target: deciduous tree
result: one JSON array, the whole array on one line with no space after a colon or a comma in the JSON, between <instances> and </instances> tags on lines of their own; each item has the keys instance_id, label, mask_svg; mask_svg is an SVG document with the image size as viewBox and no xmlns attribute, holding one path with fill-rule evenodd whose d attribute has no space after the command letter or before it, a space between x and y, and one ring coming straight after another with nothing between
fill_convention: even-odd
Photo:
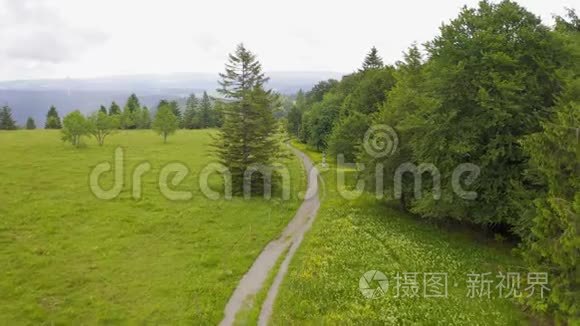
<instances>
[{"instance_id":1,"label":"deciduous tree","mask_svg":"<svg viewBox=\"0 0 580 326\"><path fill-rule=\"evenodd\" d=\"M62 138L63 142L64 141L70 142L73 146L78 147L81 145L81 137L88 134L89 128L87 120L83 114L78 110L68 113L63 119Z\"/></svg>"},{"instance_id":2,"label":"deciduous tree","mask_svg":"<svg viewBox=\"0 0 580 326\"><path fill-rule=\"evenodd\" d=\"M167 141L167 137L172 134L177 130L179 126L177 117L175 116L171 107L168 103L161 103L158 109L153 122L153 129L164 138L164 143L168 142Z\"/></svg>"},{"instance_id":3,"label":"deciduous tree","mask_svg":"<svg viewBox=\"0 0 580 326\"><path fill-rule=\"evenodd\" d=\"M105 112L99 111L92 114L88 117L87 122L87 132L94 136L100 146L104 145L105 138L119 128L119 121L117 115L110 116Z\"/></svg>"}]
</instances>

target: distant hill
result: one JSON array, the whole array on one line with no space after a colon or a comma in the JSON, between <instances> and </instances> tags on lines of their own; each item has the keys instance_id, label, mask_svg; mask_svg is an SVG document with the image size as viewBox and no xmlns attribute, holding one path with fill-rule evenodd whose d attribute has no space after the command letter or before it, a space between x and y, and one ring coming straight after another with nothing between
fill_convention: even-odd
<instances>
[{"instance_id":1,"label":"distant hill","mask_svg":"<svg viewBox=\"0 0 580 326\"><path fill-rule=\"evenodd\" d=\"M33 116L38 126L43 126L46 113L51 105L55 105L61 117L72 110L78 109L84 112L96 111L100 105L110 106L111 102L115 101L122 107L130 93L136 93L142 104L151 108L156 106L161 99L176 99L183 103L185 98L192 93L200 94L205 90L214 95L216 94L218 74L198 73L174 73L165 74L131 75L84 79L57 79L6 81L0 82L0 105L8 105L12 108L14 116L18 123L22 125L28 116ZM331 78L340 79L342 73L328 72L269 72L270 82L267 86L283 94L295 94L299 89L308 90L319 81Z\"/></svg>"}]
</instances>

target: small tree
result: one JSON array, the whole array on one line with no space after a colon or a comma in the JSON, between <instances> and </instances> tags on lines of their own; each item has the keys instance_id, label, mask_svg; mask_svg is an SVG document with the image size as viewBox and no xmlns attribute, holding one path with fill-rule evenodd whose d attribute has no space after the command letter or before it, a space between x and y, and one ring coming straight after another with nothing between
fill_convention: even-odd
<instances>
[{"instance_id":1,"label":"small tree","mask_svg":"<svg viewBox=\"0 0 580 326\"><path fill-rule=\"evenodd\" d=\"M104 113L107 114L108 112L107 113L107 108L105 106L101 105L99 111Z\"/></svg>"},{"instance_id":2,"label":"small tree","mask_svg":"<svg viewBox=\"0 0 580 326\"><path fill-rule=\"evenodd\" d=\"M99 145L102 146L106 137L107 136L114 132L115 129L118 129L119 125L119 121L117 116L110 116L105 113L101 111L99 111L92 114L87 120L87 131L96 138Z\"/></svg>"},{"instance_id":3,"label":"small tree","mask_svg":"<svg viewBox=\"0 0 580 326\"><path fill-rule=\"evenodd\" d=\"M121 110L118 104L114 101L111 104L109 111L109 115L119 115L121 114Z\"/></svg>"},{"instance_id":4,"label":"small tree","mask_svg":"<svg viewBox=\"0 0 580 326\"><path fill-rule=\"evenodd\" d=\"M147 106L144 106L140 112L141 118L139 121L138 129L150 129L151 127L151 117L150 112Z\"/></svg>"},{"instance_id":5,"label":"small tree","mask_svg":"<svg viewBox=\"0 0 580 326\"><path fill-rule=\"evenodd\" d=\"M80 141L82 136L88 134L88 125L87 120L80 111L76 110L66 115L63 119L63 123L62 134L63 132L62 140L70 142L74 147L79 147L81 142Z\"/></svg>"},{"instance_id":6,"label":"small tree","mask_svg":"<svg viewBox=\"0 0 580 326\"><path fill-rule=\"evenodd\" d=\"M5 130L12 130L17 129L16 123L12 116L12 114L11 110L8 106L4 106L0 112L0 129Z\"/></svg>"},{"instance_id":7,"label":"small tree","mask_svg":"<svg viewBox=\"0 0 580 326\"><path fill-rule=\"evenodd\" d=\"M373 46L370 51L364 59L361 71L365 71L371 69L378 69L383 68L384 64L382 60L378 55L378 50Z\"/></svg>"},{"instance_id":8,"label":"small tree","mask_svg":"<svg viewBox=\"0 0 580 326\"><path fill-rule=\"evenodd\" d=\"M47 116L45 124L45 129L61 129L62 127L61 121L55 106L51 106L47 114Z\"/></svg>"},{"instance_id":9,"label":"small tree","mask_svg":"<svg viewBox=\"0 0 580 326\"><path fill-rule=\"evenodd\" d=\"M26 124L26 129L31 130L36 129L36 125L34 119L32 117L28 117Z\"/></svg>"},{"instance_id":10,"label":"small tree","mask_svg":"<svg viewBox=\"0 0 580 326\"><path fill-rule=\"evenodd\" d=\"M172 110L170 105L164 103L159 107L154 119L153 124L153 129L159 134L163 137L165 144L167 139L168 135L173 134L178 127L178 120Z\"/></svg>"}]
</instances>

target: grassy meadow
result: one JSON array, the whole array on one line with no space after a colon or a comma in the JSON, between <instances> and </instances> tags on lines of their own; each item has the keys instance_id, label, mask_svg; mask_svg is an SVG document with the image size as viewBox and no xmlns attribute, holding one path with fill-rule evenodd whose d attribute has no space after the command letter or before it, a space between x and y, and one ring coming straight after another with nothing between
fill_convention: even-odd
<instances>
[{"instance_id":1,"label":"grassy meadow","mask_svg":"<svg viewBox=\"0 0 580 326\"><path fill-rule=\"evenodd\" d=\"M332 167L329 172L321 173L325 189L321 194L322 202L317 219L292 261L287 275L282 284L275 306L272 323L276 325L323 324L362 324L369 325L418 324L465 325L515 325L526 323L526 317L511 299L490 298L467 298L467 274L490 272L494 275L501 271L523 272L520 262L513 256L508 246L465 231L454 231L428 223L365 195L354 201L343 200L336 191L336 177ZM393 276L398 272L421 273L444 272L448 274L448 298L395 297ZM359 279L368 270L382 271L390 281L386 295L373 299L366 299L359 290ZM308 153L315 162L321 162L321 154L308 150L303 144L293 144ZM491 294L498 294L493 284ZM419 285L424 284L420 273Z\"/></svg>"},{"instance_id":2,"label":"grassy meadow","mask_svg":"<svg viewBox=\"0 0 580 326\"><path fill-rule=\"evenodd\" d=\"M179 131L164 144L162 138L151 131L121 131L108 138L104 146L100 148L93 139L84 138L86 145L78 149L60 141L60 131L35 130L0 132L0 325L27 324L216 324L221 319L223 309L236 284L268 241L277 236L293 215L299 204L296 193L305 186L304 173L298 159L292 156L288 161L292 177L292 201L237 198L213 201L203 196L199 189L197 174L208 163L216 161L209 148L211 131ZM97 199L88 188L89 173L94 166L103 161L112 162L116 146L123 146L125 153L125 186L119 197L109 201ZM193 199L179 202L168 200L160 193L158 183L159 171L163 164L179 161L189 167L190 173L176 189L193 191ZM143 176L143 197L138 201L131 197L131 168L142 162L150 162L153 168ZM103 187L112 184L112 172L104 177ZM221 183L214 178L213 185L218 189Z\"/></svg>"}]
</instances>

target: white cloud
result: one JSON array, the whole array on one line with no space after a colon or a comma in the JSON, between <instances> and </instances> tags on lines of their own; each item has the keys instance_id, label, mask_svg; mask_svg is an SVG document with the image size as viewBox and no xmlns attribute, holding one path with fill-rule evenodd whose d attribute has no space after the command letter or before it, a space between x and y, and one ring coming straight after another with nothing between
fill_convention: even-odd
<instances>
[{"instance_id":1,"label":"white cloud","mask_svg":"<svg viewBox=\"0 0 580 326\"><path fill-rule=\"evenodd\" d=\"M216 73L222 70L228 53L234 50L237 43L243 42L258 55L266 70L303 71L325 70L347 72L355 70L370 47L375 45L387 63L394 63L412 42L423 43L437 35L440 24L456 16L463 5L475 6L478 0L423 1L417 0L394 1L374 0L351 1L309 0L298 0L282 2L259 0L216 0L199 2L186 0L147 1L143 0L0 0L0 80L51 77L84 77L123 74L191 71ZM564 7L573 7L572 0L521 0L520 3L547 21L553 13L562 13Z\"/></svg>"}]
</instances>

